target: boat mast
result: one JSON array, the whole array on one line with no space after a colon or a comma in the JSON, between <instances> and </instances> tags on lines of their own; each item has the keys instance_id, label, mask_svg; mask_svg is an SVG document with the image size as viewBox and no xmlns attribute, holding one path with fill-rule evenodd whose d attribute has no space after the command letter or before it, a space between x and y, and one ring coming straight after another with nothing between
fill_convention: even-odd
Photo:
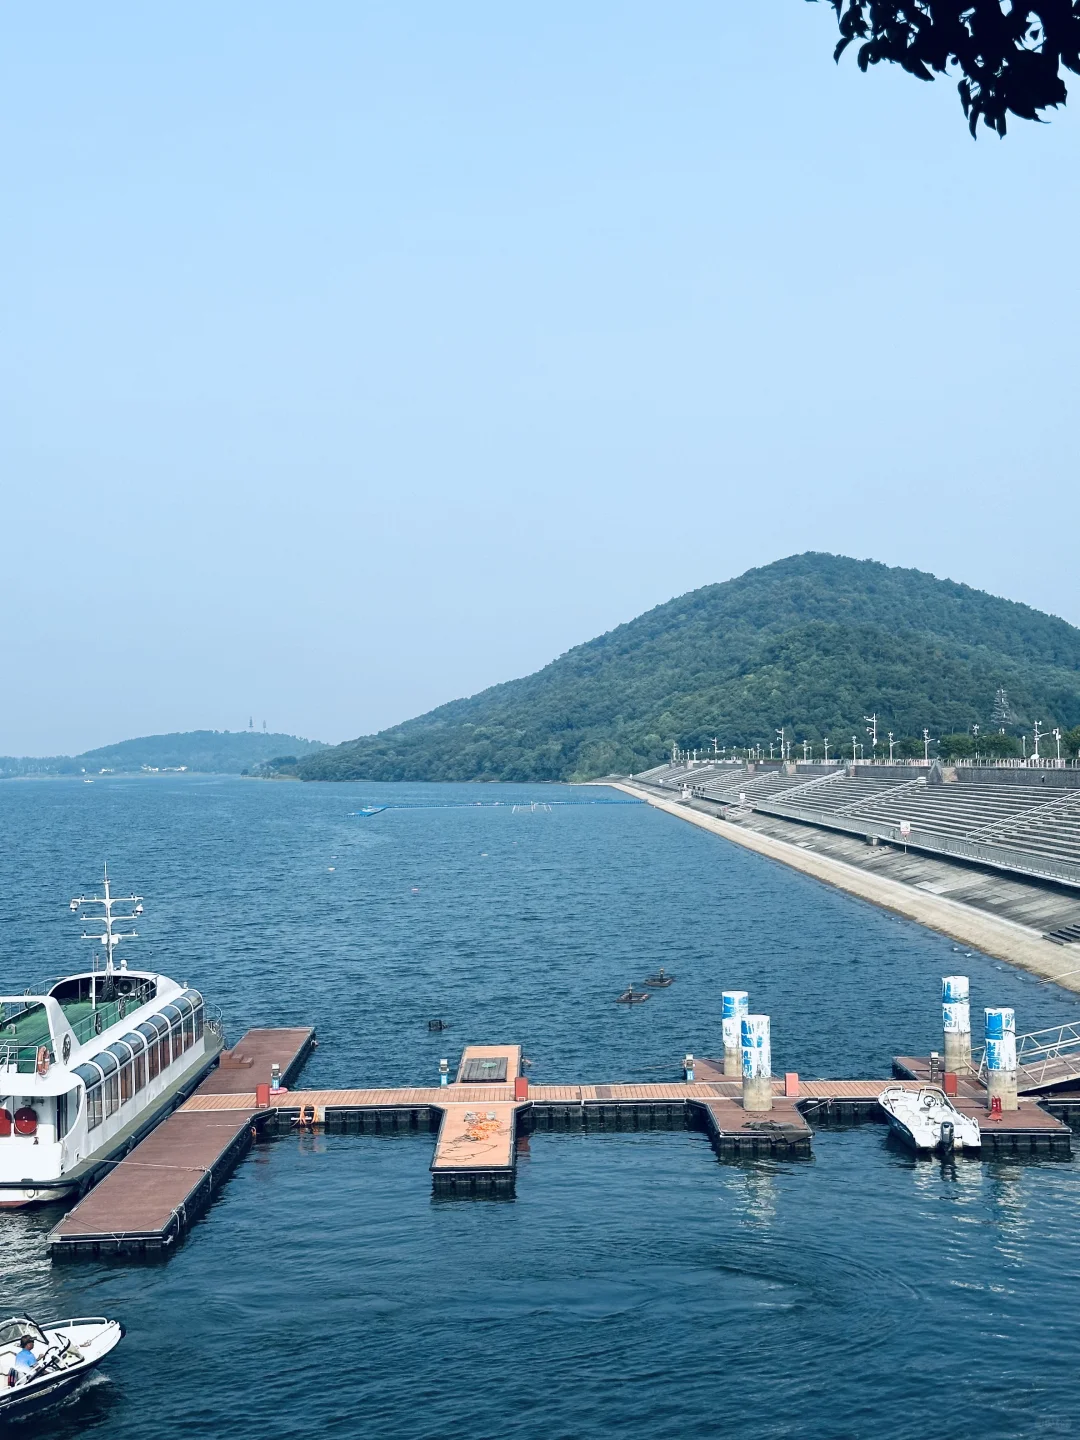
<instances>
[{"instance_id":1,"label":"boat mast","mask_svg":"<svg viewBox=\"0 0 1080 1440\"><path fill-rule=\"evenodd\" d=\"M103 945L106 952L106 976L111 977L114 971L114 952L121 941L138 937L138 931L118 931L113 928L116 923L130 923L143 913L142 897L134 894L126 897L112 897L106 861L104 869L104 896L81 896L71 899L69 907L74 914L84 907L101 906L104 914L84 916L88 923L96 922L104 925L103 933L88 933L84 930L82 938ZM128 904L134 908L128 913L118 912L114 914L113 906ZM92 983L92 1006L96 1010L97 986ZM127 967L126 959L121 956L120 969L125 971Z\"/></svg>"}]
</instances>

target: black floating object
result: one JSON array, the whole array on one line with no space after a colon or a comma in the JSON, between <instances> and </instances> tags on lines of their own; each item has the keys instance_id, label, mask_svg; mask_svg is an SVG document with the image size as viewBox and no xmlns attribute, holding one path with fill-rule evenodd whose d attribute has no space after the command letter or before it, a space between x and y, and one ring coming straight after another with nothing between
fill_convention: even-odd
<instances>
[{"instance_id":1,"label":"black floating object","mask_svg":"<svg viewBox=\"0 0 1080 1440\"><path fill-rule=\"evenodd\" d=\"M651 998L649 991L635 991L632 983L621 995L617 997L617 1003L626 1004L639 1004Z\"/></svg>"},{"instance_id":2,"label":"black floating object","mask_svg":"<svg viewBox=\"0 0 1080 1440\"><path fill-rule=\"evenodd\" d=\"M440 1032L448 1028L448 1023L441 1019L429 1019L428 1024L428 1028L429 1032Z\"/></svg>"},{"instance_id":3,"label":"black floating object","mask_svg":"<svg viewBox=\"0 0 1080 1440\"><path fill-rule=\"evenodd\" d=\"M656 973L647 977L644 982L645 985L652 988L665 988L671 985L677 977L667 974L662 966Z\"/></svg>"}]
</instances>

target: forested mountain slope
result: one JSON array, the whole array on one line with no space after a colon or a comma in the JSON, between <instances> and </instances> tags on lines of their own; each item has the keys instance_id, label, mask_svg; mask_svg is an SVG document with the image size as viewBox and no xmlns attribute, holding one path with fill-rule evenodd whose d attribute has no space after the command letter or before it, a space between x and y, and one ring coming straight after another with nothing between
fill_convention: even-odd
<instances>
[{"instance_id":1,"label":"forested mountain slope","mask_svg":"<svg viewBox=\"0 0 1080 1440\"><path fill-rule=\"evenodd\" d=\"M532 675L499 685L379 733L321 751L300 763L304 779L465 780L564 780L641 770L662 760L674 742L685 748L769 742L782 724L799 739L849 744L852 733L864 738L864 715L877 712L880 732L915 737L926 726L936 735L990 726L996 691L1004 686L1011 706L1010 728L1017 732L1035 719L1069 728L1080 722L1080 630L1058 618L929 574L820 553L806 553L685 594L567 653Z\"/></svg>"}]
</instances>

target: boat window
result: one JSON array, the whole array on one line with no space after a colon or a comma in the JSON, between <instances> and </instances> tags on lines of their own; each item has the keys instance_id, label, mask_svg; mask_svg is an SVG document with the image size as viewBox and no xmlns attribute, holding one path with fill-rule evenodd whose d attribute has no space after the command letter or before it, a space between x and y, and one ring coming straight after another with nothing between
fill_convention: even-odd
<instances>
[{"instance_id":1,"label":"boat window","mask_svg":"<svg viewBox=\"0 0 1080 1440\"><path fill-rule=\"evenodd\" d=\"M171 1035L172 1043L172 1051L173 1059L176 1060L182 1052L184 1047L184 1040L181 1022L177 1021L172 1027Z\"/></svg>"},{"instance_id":2,"label":"boat window","mask_svg":"<svg viewBox=\"0 0 1080 1440\"><path fill-rule=\"evenodd\" d=\"M195 1035L195 1041L197 1042L202 1038L204 1031L204 1008L201 1002L196 1007L194 1013Z\"/></svg>"},{"instance_id":3,"label":"boat window","mask_svg":"<svg viewBox=\"0 0 1080 1440\"><path fill-rule=\"evenodd\" d=\"M125 1064L130 1060L132 1053L131 1048L122 1040L113 1044L108 1047L108 1052L114 1055L121 1066Z\"/></svg>"},{"instance_id":4,"label":"boat window","mask_svg":"<svg viewBox=\"0 0 1080 1440\"><path fill-rule=\"evenodd\" d=\"M163 1071L169 1067L172 1057L169 1034L166 1032L161 1038L159 1042L160 1070Z\"/></svg>"},{"instance_id":5,"label":"boat window","mask_svg":"<svg viewBox=\"0 0 1080 1440\"><path fill-rule=\"evenodd\" d=\"M146 1057L147 1078L150 1080L155 1079L159 1072L159 1046L156 1039L152 1043L148 1045Z\"/></svg>"},{"instance_id":6,"label":"boat window","mask_svg":"<svg viewBox=\"0 0 1080 1440\"><path fill-rule=\"evenodd\" d=\"M120 1100L119 1087L119 1076L114 1073L106 1077L102 1088L104 1116L108 1117L114 1114L119 1107Z\"/></svg>"},{"instance_id":7,"label":"boat window","mask_svg":"<svg viewBox=\"0 0 1080 1440\"><path fill-rule=\"evenodd\" d=\"M36 1343L45 1339L38 1326L24 1317L17 1317L0 1324L0 1347L4 1347L20 1341L22 1337L28 1334L34 1338Z\"/></svg>"},{"instance_id":8,"label":"boat window","mask_svg":"<svg viewBox=\"0 0 1080 1440\"><path fill-rule=\"evenodd\" d=\"M179 1012L182 1017L190 1014L193 1008L192 1002L186 992L175 1001L175 1007Z\"/></svg>"},{"instance_id":9,"label":"boat window","mask_svg":"<svg viewBox=\"0 0 1080 1440\"><path fill-rule=\"evenodd\" d=\"M77 1109L77 1103L78 1091L74 1091L56 1096L56 1115L55 1134L57 1142L62 1140L69 1131L72 1113ZM71 1105L72 1098L76 1101L75 1105Z\"/></svg>"},{"instance_id":10,"label":"boat window","mask_svg":"<svg viewBox=\"0 0 1080 1440\"><path fill-rule=\"evenodd\" d=\"M103 1115L102 1102L102 1089L100 1083L86 1089L87 1119L87 1125L88 1131L96 1128L101 1124Z\"/></svg>"},{"instance_id":11,"label":"boat window","mask_svg":"<svg viewBox=\"0 0 1080 1440\"><path fill-rule=\"evenodd\" d=\"M104 1075L114 1074L118 1067L116 1056L106 1050L97 1054L92 1058L93 1063L97 1065Z\"/></svg>"},{"instance_id":12,"label":"boat window","mask_svg":"<svg viewBox=\"0 0 1080 1440\"><path fill-rule=\"evenodd\" d=\"M171 1024L180 1020L180 1012L175 1004L170 1003L162 1006L159 1016L152 1017L156 1020L163 1016Z\"/></svg>"},{"instance_id":13,"label":"boat window","mask_svg":"<svg viewBox=\"0 0 1080 1440\"><path fill-rule=\"evenodd\" d=\"M86 1089L87 1127L92 1130L101 1124L103 1111L102 1107L101 1072L94 1063L84 1063L74 1068L73 1073L83 1080Z\"/></svg>"},{"instance_id":14,"label":"boat window","mask_svg":"<svg viewBox=\"0 0 1080 1440\"><path fill-rule=\"evenodd\" d=\"M136 1093L145 1087L146 1079L146 1056L147 1044L145 1038L140 1034L131 1033L123 1038L129 1045L133 1052L132 1072L133 1076L133 1088Z\"/></svg>"},{"instance_id":15,"label":"boat window","mask_svg":"<svg viewBox=\"0 0 1080 1440\"><path fill-rule=\"evenodd\" d=\"M120 1083L120 1099L121 1105L131 1099L134 1092L133 1062L129 1062L121 1067L119 1079Z\"/></svg>"},{"instance_id":16,"label":"boat window","mask_svg":"<svg viewBox=\"0 0 1080 1440\"><path fill-rule=\"evenodd\" d=\"M189 1013L184 1019L183 1025L184 1043L184 1050L189 1049L194 1042L195 1034L195 1026L194 1013Z\"/></svg>"},{"instance_id":17,"label":"boat window","mask_svg":"<svg viewBox=\"0 0 1080 1440\"><path fill-rule=\"evenodd\" d=\"M123 1042L129 1047L133 1054L139 1054L145 1047L147 1042L145 1036L138 1032L129 1032L122 1037Z\"/></svg>"}]
</instances>

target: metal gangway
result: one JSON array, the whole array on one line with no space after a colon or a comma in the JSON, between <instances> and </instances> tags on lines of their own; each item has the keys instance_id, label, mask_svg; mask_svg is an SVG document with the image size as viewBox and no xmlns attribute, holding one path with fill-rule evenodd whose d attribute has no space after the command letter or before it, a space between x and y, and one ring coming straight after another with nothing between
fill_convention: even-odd
<instances>
[{"instance_id":1,"label":"metal gangway","mask_svg":"<svg viewBox=\"0 0 1080 1440\"><path fill-rule=\"evenodd\" d=\"M1047 1091L1072 1083L1080 1084L1080 1021L1016 1036L1017 1064L1017 1090L1021 1095ZM985 1050L979 1060L977 1075L985 1084L986 1076Z\"/></svg>"}]
</instances>

